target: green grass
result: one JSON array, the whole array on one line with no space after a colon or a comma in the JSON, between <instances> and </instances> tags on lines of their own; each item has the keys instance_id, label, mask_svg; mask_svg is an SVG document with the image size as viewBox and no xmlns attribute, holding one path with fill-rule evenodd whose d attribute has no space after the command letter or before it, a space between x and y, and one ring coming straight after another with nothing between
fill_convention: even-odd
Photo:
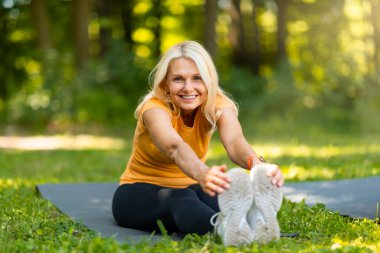
<instances>
[{"instance_id":1,"label":"green grass","mask_svg":"<svg viewBox=\"0 0 380 253\"><path fill-rule=\"evenodd\" d=\"M122 149L93 150L63 150L33 151L9 149L0 149L0 252L209 252L380 252L380 226L371 220L350 220L328 210L322 205L309 207L303 203L293 203L285 201L278 216L282 232L299 232L299 238L283 238L265 245L255 243L242 247L224 247L218 238L213 235L200 236L190 235L180 242L164 238L154 245L147 240L135 245L122 244L111 238L100 238L97 234L62 214L49 202L43 199L36 193L35 186L42 183L53 182L115 182L123 171L130 152L130 139ZM325 135L319 133L305 137L265 137L255 138L253 134L250 140L257 152L264 155L268 161L280 164L288 181L323 180L364 177L374 175L380 175L380 135L371 136L366 138L348 135ZM215 138L212 143L209 155L209 164L225 163L233 166L226 158L222 147Z\"/></svg>"}]
</instances>

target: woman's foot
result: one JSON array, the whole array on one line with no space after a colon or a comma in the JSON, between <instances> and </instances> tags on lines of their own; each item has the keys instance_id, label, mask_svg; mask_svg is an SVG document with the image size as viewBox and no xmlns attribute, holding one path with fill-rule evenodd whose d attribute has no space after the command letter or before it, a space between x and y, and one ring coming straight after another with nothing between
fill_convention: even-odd
<instances>
[{"instance_id":1,"label":"woman's foot","mask_svg":"<svg viewBox=\"0 0 380 253\"><path fill-rule=\"evenodd\" d=\"M218 196L218 201L221 212L213 217L212 222L216 228L216 233L219 234L223 241L224 245L238 245L251 243L253 239L253 234L250 226L247 220L247 214L253 202L253 191L252 184L246 170L239 168L235 168L227 171L227 174L231 180L231 187ZM213 222L213 219L217 216L217 222Z\"/></svg>"},{"instance_id":2,"label":"woman's foot","mask_svg":"<svg viewBox=\"0 0 380 253\"><path fill-rule=\"evenodd\" d=\"M253 233L253 241L268 242L271 240L280 238L280 228L277 219L277 215L282 203L282 194L279 188L271 183L271 178L267 176L268 165L263 163L255 166L250 172L250 176L254 199L251 207L248 213L248 221Z\"/></svg>"}]
</instances>

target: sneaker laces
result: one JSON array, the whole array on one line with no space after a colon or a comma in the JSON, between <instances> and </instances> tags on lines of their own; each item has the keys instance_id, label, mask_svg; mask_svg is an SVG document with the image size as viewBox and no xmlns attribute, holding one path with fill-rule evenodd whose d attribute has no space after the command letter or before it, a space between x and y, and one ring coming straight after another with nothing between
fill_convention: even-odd
<instances>
[{"instance_id":1,"label":"sneaker laces","mask_svg":"<svg viewBox=\"0 0 380 253\"><path fill-rule=\"evenodd\" d=\"M210 222L213 227L214 225L214 233L217 233L217 231L222 222L222 221L224 217L225 216L221 213L223 212L218 212L216 213L211 217Z\"/></svg>"}]
</instances>

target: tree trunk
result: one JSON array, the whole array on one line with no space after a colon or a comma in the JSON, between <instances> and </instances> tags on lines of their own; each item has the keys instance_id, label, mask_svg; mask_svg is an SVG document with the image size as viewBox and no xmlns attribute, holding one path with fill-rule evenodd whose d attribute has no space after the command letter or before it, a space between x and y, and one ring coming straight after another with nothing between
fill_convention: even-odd
<instances>
[{"instance_id":1,"label":"tree trunk","mask_svg":"<svg viewBox=\"0 0 380 253\"><path fill-rule=\"evenodd\" d=\"M277 55L276 53L277 62L279 62L284 58L286 57L286 14L288 2L288 0L276 0L278 10L277 17Z\"/></svg>"},{"instance_id":2,"label":"tree trunk","mask_svg":"<svg viewBox=\"0 0 380 253\"><path fill-rule=\"evenodd\" d=\"M161 0L153 0L153 13L154 17L158 20L157 25L153 27L153 31L155 39L155 40L153 43L153 57L157 58L160 56L161 52L161 25L162 11Z\"/></svg>"},{"instance_id":3,"label":"tree trunk","mask_svg":"<svg viewBox=\"0 0 380 253\"><path fill-rule=\"evenodd\" d=\"M252 70L254 74L258 74L259 72L259 68L261 63L261 59L260 44L259 45L260 39L259 26L257 22L257 5L256 5L254 0L252 0L252 12L253 30L254 40L252 58Z\"/></svg>"},{"instance_id":4,"label":"tree trunk","mask_svg":"<svg viewBox=\"0 0 380 253\"><path fill-rule=\"evenodd\" d=\"M1 33L0 40L0 49L1 47L0 54L0 58L3 62L0 66L0 99L6 99L8 95L6 79L6 72L7 67L6 66L7 63L6 58L7 60L6 54L7 50L6 50L9 46L7 42L8 32L8 19L4 18L0 18L0 35ZM0 15L1 17L5 17L6 13L4 8L0 8Z\"/></svg>"},{"instance_id":5,"label":"tree trunk","mask_svg":"<svg viewBox=\"0 0 380 253\"><path fill-rule=\"evenodd\" d=\"M121 15L124 31L124 39L126 43L129 50L132 48L133 42L132 37L133 25L132 20L133 20L132 16L132 12L134 4L134 0L127 0L129 1L124 1L120 3L121 7Z\"/></svg>"},{"instance_id":6,"label":"tree trunk","mask_svg":"<svg viewBox=\"0 0 380 253\"><path fill-rule=\"evenodd\" d=\"M50 18L48 13L47 2L46 0L32 0L30 5L31 9L32 17L34 21L37 33L38 46L42 51L44 56L46 56L48 52L52 47L53 43L52 42L51 31Z\"/></svg>"},{"instance_id":7,"label":"tree trunk","mask_svg":"<svg viewBox=\"0 0 380 253\"><path fill-rule=\"evenodd\" d=\"M87 60L89 55L88 50L89 43L88 30L89 4L88 0L74 0L73 3L74 11L73 9L74 19L74 41L76 53L76 65L78 70L83 68Z\"/></svg>"},{"instance_id":8,"label":"tree trunk","mask_svg":"<svg viewBox=\"0 0 380 253\"><path fill-rule=\"evenodd\" d=\"M240 65L244 65L246 61L246 53L244 41L244 37L242 17L240 6L240 0L232 0L232 3L230 11L231 19L230 38L231 44L233 51L233 60L235 64Z\"/></svg>"},{"instance_id":9,"label":"tree trunk","mask_svg":"<svg viewBox=\"0 0 380 253\"><path fill-rule=\"evenodd\" d=\"M208 51L212 57L215 57L217 49L216 40L216 29L215 27L217 18L218 6L217 0L206 0L205 5L205 46Z\"/></svg>"},{"instance_id":10,"label":"tree trunk","mask_svg":"<svg viewBox=\"0 0 380 253\"><path fill-rule=\"evenodd\" d=\"M104 0L99 0L97 4L97 12L99 16L100 20L99 42L100 49L99 52L100 57L103 57L106 53L108 49L108 43L110 35L109 28L109 22L105 22L103 21L108 21L111 17L110 5L111 5L110 1Z\"/></svg>"}]
</instances>

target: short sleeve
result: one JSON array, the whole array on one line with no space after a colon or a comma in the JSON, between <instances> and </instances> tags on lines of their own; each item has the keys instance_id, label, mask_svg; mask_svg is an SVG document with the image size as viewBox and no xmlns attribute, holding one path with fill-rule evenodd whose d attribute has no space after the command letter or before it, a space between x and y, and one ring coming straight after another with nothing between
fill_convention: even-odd
<instances>
[{"instance_id":1,"label":"short sleeve","mask_svg":"<svg viewBox=\"0 0 380 253\"><path fill-rule=\"evenodd\" d=\"M140 120L142 116L147 110L155 108L160 108L166 111L171 115L172 115L172 113L171 111L165 103L156 98L151 98L150 100L146 101L144 105L142 107L139 113L138 118Z\"/></svg>"},{"instance_id":2,"label":"short sleeve","mask_svg":"<svg viewBox=\"0 0 380 253\"><path fill-rule=\"evenodd\" d=\"M227 97L218 97L216 101L216 106L217 110L222 110L224 108L229 107L234 109L236 108L236 104L230 99Z\"/></svg>"}]
</instances>

